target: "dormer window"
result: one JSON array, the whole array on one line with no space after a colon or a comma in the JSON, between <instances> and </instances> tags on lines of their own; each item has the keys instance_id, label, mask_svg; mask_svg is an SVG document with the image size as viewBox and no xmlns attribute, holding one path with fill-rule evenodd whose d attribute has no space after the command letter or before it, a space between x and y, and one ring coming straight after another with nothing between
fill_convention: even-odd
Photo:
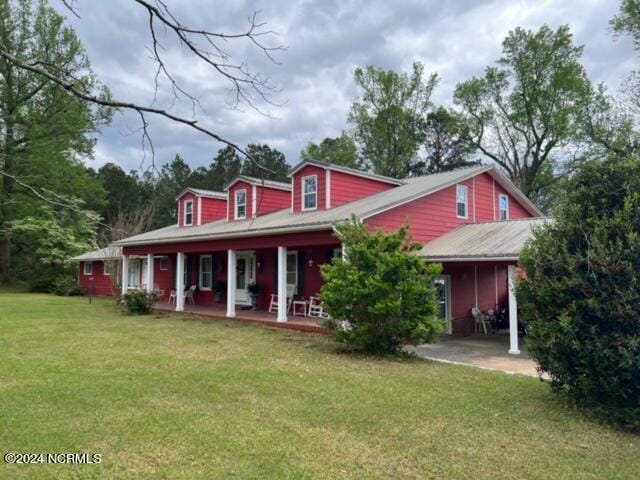
<instances>
[{"instance_id":1,"label":"dormer window","mask_svg":"<svg viewBox=\"0 0 640 480\"><path fill-rule=\"evenodd\" d=\"M499 197L499 217L501 221L508 221L509 219L509 199L508 195L502 193Z\"/></svg>"},{"instance_id":2,"label":"dormer window","mask_svg":"<svg viewBox=\"0 0 640 480\"><path fill-rule=\"evenodd\" d=\"M302 177L302 210L304 211L313 210L317 209L317 175L311 175L313 176Z\"/></svg>"},{"instance_id":3,"label":"dormer window","mask_svg":"<svg viewBox=\"0 0 640 480\"><path fill-rule=\"evenodd\" d=\"M458 218L468 218L468 187L465 185L456 185L456 213Z\"/></svg>"},{"instance_id":4,"label":"dormer window","mask_svg":"<svg viewBox=\"0 0 640 480\"><path fill-rule=\"evenodd\" d=\"M247 207L246 203L247 199L246 197L247 193L246 189L242 189L235 192L235 219L238 220L245 219L246 217Z\"/></svg>"},{"instance_id":5,"label":"dormer window","mask_svg":"<svg viewBox=\"0 0 640 480\"><path fill-rule=\"evenodd\" d=\"M187 226L192 226L193 224L193 210L194 204L193 200L189 200L185 202L184 207L184 225Z\"/></svg>"}]
</instances>

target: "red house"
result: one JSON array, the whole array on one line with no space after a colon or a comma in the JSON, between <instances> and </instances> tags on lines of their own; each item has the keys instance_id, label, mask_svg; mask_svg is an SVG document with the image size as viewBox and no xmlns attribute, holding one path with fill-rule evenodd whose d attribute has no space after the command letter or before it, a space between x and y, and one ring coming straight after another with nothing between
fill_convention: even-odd
<instances>
[{"instance_id":1,"label":"red house","mask_svg":"<svg viewBox=\"0 0 640 480\"><path fill-rule=\"evenodd\" d=\"M425 245L420 255L443 264L443 275L438 279L442 315L447 321L448 333L465 335L472 332L476 324L470 313L473 306L482 310L508 308L512 333L511 353L518 353L515 297L508 285L513 282L519 251L531 232L531 226L541 221L542 212L494 166L481 166L400 180L320 162L306 161L292 169L290 184L241 176L229 184L224 193L187 189L179 196L179 222L175 225L127 238L116 243L122 250L123 290L142 287L162 292L166 301L172 292L182 292L191 287L195 304L203 306L216 306L215 286L225 282L226 317L235 317L237 309L252 305L248 286L254 283L260 286L258 309L269 309L272 294L278 294L277 322L286 322L290 313L285 302L287 285L294 286L296 299L306 299L317 294L323 284L319 267L341 253L341 245L333 230L334 224L348 221L353 214L373 230L393 231L409 221L413 239ZM185 309L185 295L176 295L175 310Z\"/></svg>"}]
</instances>

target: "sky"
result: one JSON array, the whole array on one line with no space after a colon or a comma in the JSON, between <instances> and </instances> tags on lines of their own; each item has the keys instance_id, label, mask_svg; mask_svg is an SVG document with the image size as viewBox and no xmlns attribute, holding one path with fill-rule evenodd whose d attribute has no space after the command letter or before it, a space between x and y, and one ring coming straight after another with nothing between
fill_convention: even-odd
<instances>
[{"instance_id":1,"label":"sky","mask_svg":"<svg viewBox=\"0 0 640 480\"><path fill-rule=\"evenodd\" d=\"M310 141L316 142L350 128L346 120L351 104L360 94L352 78L355 67L370 65L409 73L413 61L423 62L427 73L435 72L441 78L432 98L435 104L450 105L456 84L483 73L484 68L499 59L502 39L517 26L536 30L545 23L554 28L568 23L577 43L584 46L583 63L592 82L603 82L614 94L637 61L631 42L627 38L614 39L608 24L618 9L618 0L424 0L260 1L167 0L167 5L184 25L228 33L245 31L251 13L259 11L258 20L268 22L264 28L278 33L261 38L270 46L284 46L284 50L274 52L275 63L246 41L228 41L224 47L253 71L268 76L275 91L269 103L257 102L258 111L243 103L235 110L228 105L228 84L161 30L159 34L165 64L182 87L200 99L195 115L189 100L175 102L168 83L161 81L155 104L179 115L197 119L199 124L238 144L265 143L283 152L290 165L298 163L300 150ZM60 0L50 0L68 18L86 48L96 74L118 100L149 104L154 101L154 65L148 49L151 45L146 12L130 0L103 1L75 0L80 19L68 14ZM122 112L99 134L94 159L87 159L87 165L96 169L110 161L128 170L149 167L150 151L143 152L139 121L135 114ZM149 131L154 143L156 165L166 163L178 153L193 167L208 165L222 145L186 127L165 120L151 119Z\"/></svg>"}]
</instances>

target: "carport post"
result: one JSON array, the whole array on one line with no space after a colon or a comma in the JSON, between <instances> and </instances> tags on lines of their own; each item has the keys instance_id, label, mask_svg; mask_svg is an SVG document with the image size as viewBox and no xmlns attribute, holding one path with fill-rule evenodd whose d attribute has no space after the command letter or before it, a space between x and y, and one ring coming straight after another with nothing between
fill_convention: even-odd
<instances>
[{"instance_id":1,"label":"carport post","mask_svg":"<svg viewBox=\"0 0 640 480\"><path fill-rule=\"evenodd\" d=\"M519 355L520 353L518 342L518 325L517 302L515 291L516 269L516 265L508 265L508 291L509 313L509 323L510 343L509 354L515 355Z\"/></svg>"}]
</instances>

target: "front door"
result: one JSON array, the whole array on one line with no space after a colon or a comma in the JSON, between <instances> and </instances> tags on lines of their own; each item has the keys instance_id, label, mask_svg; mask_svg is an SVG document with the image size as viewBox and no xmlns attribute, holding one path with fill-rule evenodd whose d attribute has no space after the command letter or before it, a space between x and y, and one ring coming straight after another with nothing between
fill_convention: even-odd
<instances>
[{"instance_id":1,"label":"front door","mask_svg":"<svg viewBox=\"0 0 640 480\"><path fill-rule=\"evenodd\" d=\"M436 295L438 306L439 307L438 314L439 318L444 319L446 323L446 334L452 334L451 305L451 280L450 275L443 275L435 279Z\"/></svg>"},{"instance_id":2,"label":"front door","mask_svg":"<svg viewBox=\"0 0 640 480\"><path fill-rule=\"evenodd\" d=\"M255 255L250 251L249 253L237 253L236 264L236 303L240 304L251 305L251 298L247 289L248 285L255 281Z\"/></svg>"}]
</instances>

